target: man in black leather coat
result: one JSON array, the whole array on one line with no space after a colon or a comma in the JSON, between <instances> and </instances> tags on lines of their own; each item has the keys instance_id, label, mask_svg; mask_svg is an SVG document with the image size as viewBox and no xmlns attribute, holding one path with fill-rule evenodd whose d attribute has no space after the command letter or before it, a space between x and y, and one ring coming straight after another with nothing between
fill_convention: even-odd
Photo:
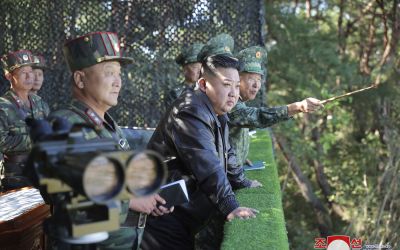
<instances>
[{"instance_id":1,"label":"man in black leather coat","mask_svg":"<svg viewBox=\"0 0 400 250\"><path fill-rule=\"evenodd\" d=\"M142 246L143 249L194 249L194 236L207 222L210 217L216 214L228 220L238 217L244 219L254 217L258 211L252 208L240 207L233 191L227 175L228 166L236 161L228 139L229 134L226 113L234 107L239 97L239 87L240 81L238 71L240 65L237 59L226 55L218 55L205 58L202 63L202 74L198 82L199 86L198 90L181 95L161 121L147 147L157 151L164 156L173 158L168 164L168 182L185 178L188 188L190 202L175 207L175 212L159 217L149 217Z\"/></svg>"}]
</instances>

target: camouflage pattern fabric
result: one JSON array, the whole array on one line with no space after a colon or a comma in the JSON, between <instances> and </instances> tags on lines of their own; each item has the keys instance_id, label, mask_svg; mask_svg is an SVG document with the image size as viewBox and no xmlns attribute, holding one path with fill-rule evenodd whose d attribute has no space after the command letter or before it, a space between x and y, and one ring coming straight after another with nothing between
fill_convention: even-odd
<instances>
[{"instance_id":1,"label":"camouflage pattern fabric","mask_svg":"<svg viewBox=\"0 0 400 250\"><path fill-rule=\"evenodd\" d=\"M135 250L139 250L140 243L142 239L144 231L144 228L130 227L121 227L118 231L109 232L109 238L105 241L104 241L97 245L98 249L103 250L131 250L131 249Z\"/></svg>"},{"instance_id":2,"label":"camouflage pattern fabric","mask_svg":"<svg viewBox=\"0 0 400 250\"><path fill-rule=\"evenodd\" d=\"M243 65L241 72L255 73L263 76L266 77L263 67L263 66L267 61L267 53L265 49L265 48L258 46L252 46L241 51L237 54L237 58Z\"/></svg>"},{"instance_id":3,"label":"camouflage pattern fabric","mask_svg":"<svg viewBox=\"0 0 400 250\"><path fill-rule=\"evenodd\" d=\"M243 101L239 100L237 104L228 114L229 119L230 137L229 135L230 142L236 153L236 157L238 165L243 165L248 156L249 146L249 137L248 133L250 128L252 129L259 128L264 128L269 127L279 122L284 121L289 119L288 115L288 111L286 106L274 107L270 108L262 107L257 108L255 107L248 107Z\"/></svg>"},{"instance_id":4,"label":"camouflage pattern fabric","mask_svg":"<svg viewBox=\"0 0 400 250\"><path fill-rule=\"evenodd\" d=\"M56 117L63 117L67 119L71 124L80 123L86 123L95 126L100 129L97 130L84 128L83 133L86 140L89 140L99 138L114 138L120 144L122 150L129 150L130 148L128 143L122 131L117 124L110 115L106 111L105 116L105 122L91 109L85 104L75 99L74 98L68 108L56 111L51 113L50 116L51 118ZM124 145L121 144L125 141Z\"/></svg>"},{"instance_id":5,"label":"camouflage pattern fabric","mask_svg":"<svg viewBox=\"0 0 400 250\"><path fill-rule=\"evenodd\" d=\"M25 108L22 104L22 102L12 89L6 92L0 100L0 145L1 153L13 155L18 154L28 154L32 146L31 140L29 136L29 128L25 122L25 118L43 119L47 117L50 111L48 105L38 96L33 94L29 94L29 99L31 103L31 108Z\"/></svg>"},{"instance_id":6,"label":"camouflage pattern fabric","mask_svg":"<svg viewBox=\"0 0 400 250\"><path fill-rule=\"evenodd\" d=\"M114 138L120 146L121 150L129 150L130 148L128 143L122 131L117 124L107 112L105 115L105 122L91 109L83 103L75 99L74 99L68 108L51 113L50 117L64 117L71 123L87 123L96 126L97 130L86 128L83 129L83 133L86 140L89 140L99 138ZM136 227L121 227L120 229L109 233L109 238L101 243L98 243L98 248L103 249L121 250L124 249L138 249L143 234L143 230ZM129 201L121 201L120 224L124 223L127 217L129 209Z\"/></svg>"},{"instance_id":7,"label":"camouflage pattern fabric","mask_svg":"<svg viewBox=\"0 0 400 250\"><path fill-rule=\"evenodd\" d=\"M190 63L200 62L197 58L197 56L203 47L205 45L201 43L194 43L189 46L186 46L181 49L181 53L175 58L175 62L179 65L183 66Z\"/></svg>"},{"instance_id":8,"label":"camouflage pattern fabric","mask_svg":"<svg viewBox=\"0 0 400 250\"><path fill-rule=\"evenodd\" d=\"M228 34L224 33L218 35L213 37L204 45L200 51L197 56L197 61L202 62L208 57L215 55L225 55L230 57L234 57L232 53L234 49L234 41L233 37Z\"/></svg>"}]
</instances>

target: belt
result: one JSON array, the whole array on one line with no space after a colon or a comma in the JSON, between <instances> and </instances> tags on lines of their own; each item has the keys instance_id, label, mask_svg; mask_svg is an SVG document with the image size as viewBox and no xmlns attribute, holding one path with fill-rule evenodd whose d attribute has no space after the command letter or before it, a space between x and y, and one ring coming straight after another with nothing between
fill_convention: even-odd
<instances>
[{"instance_id":1,"label":"belt","mask_svg":"<svg viewBox=\"0 0 400 250\"><path fill-rule=\"evenodd\" d=\"M7 155L5 153L4 158L4 162L7 163L25 163L28 158L28 155L26 154Z\"/></svg>"},{"instance_id":2,"label":"belt","mask_svg":"<svg viewBox=\"0 0 400 250\"><path fill-rule=\"evenodd\" d=\"M145 226L147 218L147 214L143 213L140 213L135 211L129 210L126 220L121 226L126 227L130 227L145 228Z\"/></svg>"}]
</instances>

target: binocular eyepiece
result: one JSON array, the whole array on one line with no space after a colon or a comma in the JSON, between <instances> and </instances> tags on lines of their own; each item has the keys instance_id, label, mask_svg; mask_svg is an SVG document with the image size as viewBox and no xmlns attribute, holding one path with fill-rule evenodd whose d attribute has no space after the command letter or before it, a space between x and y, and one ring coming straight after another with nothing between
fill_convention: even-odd
<instances>
[{"instance_id":1,"label":"binocular eyepiece","mask_svg":"<svg viewBox=\"0 0 400 250\"><path fill-rule=\"evenodd\" d=\"M140 152L130 151L121 151L122 144L128 143L124 140L118 143L112 139L102 139L84 140L82 130L87 129L96 129L95 127L85 124L76 124L72 126L63 118L56 118L52 126L45 120L28 120L27 122L31 127L31 135L36 142L31 152L30 161L35 171L35 184L39 186L47 186L47 193L64 192L70 190L85 196L90 200L96 203L105 203L120 196L144 196L156 192L165 181L166 173L166 167L160 155L153 151L145 150Z\"/></svg>"},{"instance_id":2,"label":"binocular eyepiece","mask_svg":"<svg viewBox=\"0 0 400 250\"><path fill-rule=\"evenodd\" d=\"M134 151L96 152L88 152L60 155L54 161L55 165L49 170L49 175L60 179L78 193L85 196L96 203L105 203L122 195L129 196L126 192L136 197L148 195L157 191L164 181L166 174L165 165L160 156L153 151L145 151L135 153ZM48 186L50 192L54 191L51 186ZM103 143L99 140L98 143Z\"/></svg>"},{"instance_id":3,"label":"binocular eyepiece","mask_svg":"<svg viewBox=\"0 0 400 250\"><path fill-rule=\"evenodd\" d=\"M120 204L127 204L132 196L140 197L154 193L164 184L166 176L166 167L163 159L157 152L145 150L137 152L129 150L128 142L123 138L117 142L113 139L95 139L87 140L86 135L90 132L96 132L96 127L85 124L69 124L64 118L56 118L52 125L46 120L26 120L31 129L31 137L34 142L28 161L26 174L41 193L46 202L53 205L53 212L47 223L47 231L52 237L71 244L78 242L91 243L101 241L108 232L116 230L120 227Z\"/></svg>"}]
</instances>

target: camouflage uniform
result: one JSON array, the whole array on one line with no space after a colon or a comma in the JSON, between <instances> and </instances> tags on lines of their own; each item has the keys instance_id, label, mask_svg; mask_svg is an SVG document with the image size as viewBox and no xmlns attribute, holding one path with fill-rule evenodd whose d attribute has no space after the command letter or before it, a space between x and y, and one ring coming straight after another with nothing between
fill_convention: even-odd
<instances>
[{"instance_id":1,"label":"camouflage uniform","mask_svg":"<svg viewBox=\"0 0 400 250\"><path fill-rule=\"evenodd\" d=\"M104 138L115 139L120 146L121 150L129 150L130 148L128 143L122 131L117 124L108 113L105 113L105 122L91 109L83 103L75 99L74 99L68 108L51 113L50 117L65 117L71 124L80 123L86 123L97 127L97 130L84 128L83 133L85 140L90 140L100 138ZM137 246L139 238L137 237L137 241L133 242L136 235L143 235L143 229L131 227L121 227L119 230L109 233L109 239L97 245L102 249L132 249L132 242ZM129 201L123 201L121 204L120 223L123 224L126 220L129 208Z\"/></svg>"},{"instance_id":2,"label":"camouflage uniform","mask_svg":"<svg viewBox=\"0 0 400 250\"><path fill-rule=\"evenodd\" d=\"M269 127L279 122L289 119L287 107L285 106L269 108L263 107L255 108L257 107L247 107L243 101L239 100L235 107L228 113L230 130L230 142L233 148L235 149L238 167L242 167L248 157L249 145L250 142L248 133L249 129ZM242 62L243 66L241 72L245 72L258 74L264 77L266 72L263 68L263 64L265 64L267 59L267 54L264 48L258 46L254 46L244 49L238 53L237 58Z\"/></svg>"},{"instance_id":3,"label":"camouflage uniform","mask_svg":"<svg viewBox=\"0 0 400 250\"><path fill-rule=\"evenodd\" d=\"M42 75L42 80L37 82L36 79L32 88L31 92L38 95L38 93L43 85L44 79L44 72L49 69L46 63L46 62L45 58L41 55L34 55L34 61L37 63L31 67L34 71L40 70L43 75ZM36 83L40 83L40 86L38 87L37 88ZM37 71L35 74L35 79L40 76L36 76L37 72L38 73Z\"/></svg>"},{"instance_id":4,"label":"camouflage uniform","mask_svg":"<svg viewBox=\"0 0 400 250\"><path fill-rule=\"evenodd\" d=\"M279 122L284 121L289 119L288 114L287 106L273 107L272 108L262 107L257 108L255 107L248 107L243 101L239 100L235 107L228 114L230 121L229 120L230 130L230 142L233 148L235 148L237 162L239 165L243 165L248 156L250 140L249 137L249 129L260 128L264 128L269 127Z\"/></svg>"},{"instance_id":5,"label":"camouflage uniform","mask_svg":"<svg viewBox=\"0 0 400 250\"><path fill-rule=\"evenodd\" d=\"M188 64L193 63L200 62L197 58L197 56L203 47L205 45L201 43L194 43L188 47L186 47L182 48L181 53L177 56L175 60L177 64L183 67ZM165 101L166 107L170 107L174 100L178 98L184 91L190 91L194 90L195 86L195 82L189 85L184 81L183 81L180 86L177 87L169 91L165 99Z\"/></svg>"},{"instance_id":6,"label":"camouflage uniform","mask_svg":"<svg viewBox=\"0 0 400 250\"><path fill-rule=\"evenodd\" d=\"M118 37L115 33L107 32L93 32L66 42L63 49L65 58L72 73L105 61L117 61L122 65L132 63L134 59L127 57L122 57ZM73 100L69 108L55 112L51 115L65 117L72 123L88 123L96 126L101 129L98 131L91 129L84 129L84 137L88 140L99 138L114 138L119 144L122 150L128 150L130 147L122 131L108 113L105 113L104 120L100 117L89 107L83 103L77 100ZM131 214L129 210L129 200L121 202L120 220L121 224L120 229L109 233L109 238L97 245L101 249L138 249L143 233L143 227L139 228L135 226L123 226L123 223L132 224L127 222L128 213Z\"/></svg>"},{"instance_id":7,"label":"camouflage uniform","mask_svg":"<svg viewBox=\"0 0 400 250\"><path fill-rule=\"evenodd\" d=\"M32 145L29 133L29 128L25 122L25 118L43 119L47 117L50 111L48 105L39 96L32 94L27 95L31 105L30 108L24 106L22 101L14 91L10 88L0 99L0 150L4 157L3 167L5 177L2 181L2 185L5 190L8 190L29 185L29 182L23 177L23 173L25 166L25 161L31 149ZM10 53L2 58L3 67L6 73L11 72L15 69L24 66L31 66L34 64L31 52L26 50L22 50Z\"/></svg>"}]
</instances>

